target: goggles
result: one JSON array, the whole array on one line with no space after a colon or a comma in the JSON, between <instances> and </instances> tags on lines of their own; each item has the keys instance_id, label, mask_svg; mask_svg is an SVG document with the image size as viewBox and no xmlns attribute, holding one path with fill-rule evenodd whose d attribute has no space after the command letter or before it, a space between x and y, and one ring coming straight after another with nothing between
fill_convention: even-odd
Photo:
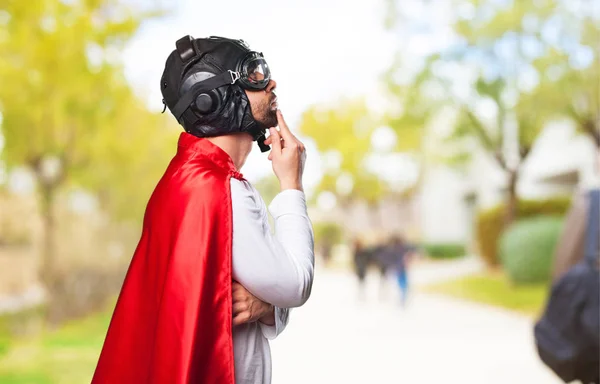
<instances>
[{"instance_id":1,"label":"goggles","mask_svg":"<svg viewBox=\"0 0 600 384\"><path fill-rule=\"evenodd\" d=\"M239 62L236 69L236 72L239 77L240 87L250 90L262 90L267 87L271 79L271 75L269 67L264 58L262 53L251 51L246 54Z\"/></svg>"}]
</instances>

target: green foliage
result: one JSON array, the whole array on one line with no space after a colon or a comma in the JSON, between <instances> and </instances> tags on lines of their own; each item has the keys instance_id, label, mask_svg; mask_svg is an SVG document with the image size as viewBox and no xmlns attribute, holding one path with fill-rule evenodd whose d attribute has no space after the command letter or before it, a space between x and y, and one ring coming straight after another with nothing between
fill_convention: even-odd
<instances>
[{"instance_id":1,"label":"green foliage","mask_svg":"<svg viewBox=\"0 0 600 384\"><path fill-rule=\"evenodd\" d=\"M9 16L3 31L3 37L0 41L0 52L3 58L0 70L3 80L0 96L3 118L2 132L6 142L3 157L9 166L25 164L33 167L40 157L51 155L58 157L68 167L83 164L100 128L109 129L119 105L128 92L119 63L114 63L106 57L106 50L120 46L131 37L141 21L132 16L124 17L117 7L116 12L106 12L106 6L100 2L80 2L70 5L60 1L35 0L30 2L9 1L4 10ZM88 55L89 49L96 49L96 53L101 56L99 62L90 62ZM120 13L121 20L117 20L115 13Z\"/></svg>"},{"instance_id":2,"label":"green foliage","mask_svg":"<svg viewBox=\"0 0 600 384\"><path fill-rule=\"evenodd\" d=\"M536 98L538 104L548 109L551 113L543 118L547 120L566 117L575 123L579 132L588 135L599 149L600 147L600 106L600 93L597 88L600 83L600 55L597 50L590 65L584 69L573 70L569 65L569 55L558 50L550 50L548 55L537 60L533 64L538 72L544 74L538 91L532 97ZM583 25L589 29L588 34L592 36L595 35L596 43L600 40L600 19L594 25L588 22Z\"/></svg>"},{"instance_id":3,"label":"green foliage","mask_svg":"<svg viewBox=\"0 0 600 384\"><path fill-rule=\"evenodd\" d=\"M340 160L339 167L325 169L325 174L318 187L316 193L327 191L335 193L342 202L350 202L354 200L364 200L374 204L388 189L386 183L367 169L365 162L368 156L373 153L371 146L371 136L373 132L379 125L377 120L373 118L364 101L365 100L344 100L332 106L313 106L304 112L299 128L301 133L312 138L315 142L319 151L323 154L337 155ZM337 184L341 177L347 177L351 178L353 186L350 192L338 191Z\"/></svg>"},{"instance_id":4,"label":"green foliage","mask_svg":"<svg viewBox=\"0 0 600 384\"><path fill-rule=\"evenodd\" d=\"M277 194L281 192L280 184L277 178L274 174L272 174L262 178L253 184L254 186L267 206L270 204ZM275 224L272 216L268 214L268 219L271 229L273 229Z\"/></svg>"},{"instance_id":5,"label":"green foliage","mask_svg":"<svg viewBox=\"0 0 600 384\"><path fill-rule=\"evenodd\" d=\"M434 259L452 259L461 257L465 256L466 252L465 248L463 244L449 243L427 243L429 244L424 244L420 247L425 251L428 256Z\"/></svg>"},{"instance_id":6,"label":"green foliage","mask_svg":"<svg viewBox=\"0 0 600 384\"><path fill-rule=\"evenodd\" d=\"M332 254L332 249L343 241L344 235L344 228L339 224L335 222L316 222L313 226L315 241L315 247L326 263L330 262Z\"/></svg>"},{"instance_id":7,"label":"green foliage","mask_svg":"<svg viewBox=\"0 0 600 384\"><path fill-rule=\"evenodd\" d=\"M35 338L20 339L9 339L10 347L4 355L0 355L0 382L10 384L41 383L81 383L90 381L98 359L101 347L105 337L114 305L110 305L107 310L90 316L82 320L74 321L54 331L50 331Z\"/></svg>"},{"instance_id":8,"label":"green foliage","mask_svg":"<svg viewBox=\"0 0 600 384\"><path fill-rule=\"evenodd\" d=\"M176 149L172 131L167 128L164 117L149 113L142 103L136 98L125 79L122 65L117 55L145 19L154 16L155 12L136 9L124 1L111 0L103 1L67 2L56 0L34 0L30 1L3 1L0 8L4 16L0 18L0 76L2 83L0 90L0 111L3 117L1 131L6 145L0 155L10 170L17 166L26 166L32 171L39 185L45 184L48 203L58 188L72 187L83 188L99 195L102 206L115 216L140 218L150 192L167 163L166 147L172 152ZM54 158L59 164L58 173L52 183L46 182L43 172L43 161Z\"/></svg>"},{"instance_id":9,"label":"green foliage","mask_svg":"<svg viewBox=\"0 0 600 384\"><path fill-rule=\"evenodd\" d=\"M376 127L364 101L360 100L343 100L335 105L327 106L313 106L303 113L299 129L301 133L314 139L320 151L339 150L345 154L354 153L358 156L343 156L341 167L345 169L357 169L361 167L360 160L360 155L368 151L370 147L370 135Z\"/></svg>"},{"instance_id":10,"label":"green foliage","mask_svg":"<svg viewBox=\"0 0 600 384\"><path fill-rule=\"evenodd\" d=\"M130 105L124 103L119 112L118 132L98 134L98 145L91 149L89 165L73 172L74 179L72 184L95 192L99 199L101 208L115 220L134 220L141 223L145 207L153 190L166 169L170 160L174 156L177 149L177 140L180 130L172 124L171 116L149 113L137 100L131 99Z\"/></svg>"},{"instance_id":11,"label":"green foliage","mask_svg":"<svg viewBox=\"0 0 600 384\"><path fill-rule=\"evenodd\" d=\"M573 6L572 0L507 1L451 0L445 2L419 1L406 8L400 0L387 0L386 27L400 35L399 41L404 42L415 31L446 30L445 26L429 18L428 7L447 6L449 27L455 36L448 45L443 45L423 59L412 57L402 57L404 50L400 47L398 57L388 72L386 83L401 110L399 121L420 121L420 135L428 135L427 126L433 125L440 116L446 117L448 109L455 111L455 117L443 120L452 124L452 131L436 151L436 156L454 166L462 166L470 160L476 146L486 152L508 176L510 186L507 201L515 201L518 170L547 123L562 118L568 118L579 127L579 131L589 134L600 148L600 91L600 56L597 51L600 38L600 12L594 1L582 1ZM510 204L506 204L508 219L514 214ZM513 143L507 132L515 132L517 140ZM515 149L514 153L507 152L511 146Z\"/></svg>"},{"instance_id":12,"label":"green foliage","mask_svg":"<svg viewBox=\"0 0 600 384\"><path fill-rule=\"evenodd\" d=\"M475 5L475 15L484 10L493 10L492 16L483 22L476 17L472 20L462 19L456 23L455 28L468 42L470 48L494 48L507 43L512 39L517 41L511 53L512 57L503 57L498 53L486 53L490 60L504 60L507 68L511 68L512 76L519 76L518 69L526 69L539 79L537 86L532 92L521 92L521 97L528 99L517 104L516 109L528 116L538 125L560 117L566 117L576 123L581 132L588 134L595 140L597 146L600 146L600 127L598 122L600 117L598 85L600 81L600 56L598 52L597 44L600 39L600 11L593 1L579 1L575 7L569 5L570 0L562 0L556 1L543 0L535 2L517 1L509 2L510 6L492 6L487 2L466 1ZM561 38L551 38L539 32L552 27ZM526 133L534 127L527 126L522 130ZM536 107L526 106L533 101ZM520 119L526 123L528 119Z\"/></svg>"},{"instance_id":13,"label":"green foliage","mask_svg":"<svg viewBox=\"0 0 600 384\"><path fill-rule=\"evenodd\" d=\"M6 315L0 317L0 360L9 350L10 346L12 342L12 337L11 337L8 323L8 319L6 319Z\"/></svg>"},{"instance_id":14,"label":"green foliage","mask_svg":"<svg viewBox=\"0 0 600 384\"><path fill-rule=\"evenodd\" d=\"M0 358L5 354L8 352L10 346L11 340L5 336L4 335L0 335Z\"/></svg>"},{"instance_id":15,"label":"green foliage","mask_svg":"<svg viewBox=\"0 0 600 384\"><path fill-rule=\"evenodd\" d=\"M318 247L323 246L327 246L331 247L333 245L338 244L343 240L344 231L342 227L338 223L332 222L318 222L313 225L314 236L315 238L315 245Z\"/></svg>"},{"instance_id":16,"label":"green foliage","mask_svg":"<svg viewBox=\"0 0 600 384\"><path fill-rule=\"evenodd\" d=\"M504 226L504 203L482 211L478 213L476 221L476 235L479 254L489 266L494 266L499 264L498 254L497 252L499 239L502 234ZM554 215L563 216L567 211L570 205L570 198L554 198L545 200L520 200L517 207L517 218L528 218L543 215Z\"/></svg>"},{"instance_id":17,"label":"green foliage","mask_svg":"<svg viewBox=\"0 0 600 384\"><path fill-rule=\"evenodd\" d=\"M548 288L547 284L537 284L522 286L517 286L511 283L509 279L503 273L491 272L465 277L455 280L444 282L426 287L425 291L470 300L484 304L496 306L515 311L531 316L538 316L543 308L547 296Z\"/></svg>"},{"instance_id":18,"label":"green foliage","mask_svg":"<svg viewBox=\"0 0 600 384\"><path fill-rule=\"evenodd\" d=\"M512 225L501 237L499 251L503 265L511 280L516 284L546 283L550 278L555 247L562 230L563 222L561 218L546 216L537 217L521 220Z\"/></svg>"},{"instance_id":19,"label":"green foliage","mask_svg":"<svg viewBox=\"0 0 600 384\"><path fill-rule=\"evenodd\" d=\"M0 314L0 362L3 355L8 354L14 343L16 337L25 337L39 331L41 321L45 307L40 305L17 312L9 312Z\"/></svg>"},{"instance_id":20,"label":"green foliage","mask_svg":"<svg viewBox=\"0 0 600 384\"><path fill-rule=\"evenodd\" d=\"M262 178L255 183L254 182L254 186L261 196L264 201L268 205L281 190L279 181L275 175L271 174Z\"/></svg>"}]
</instances>

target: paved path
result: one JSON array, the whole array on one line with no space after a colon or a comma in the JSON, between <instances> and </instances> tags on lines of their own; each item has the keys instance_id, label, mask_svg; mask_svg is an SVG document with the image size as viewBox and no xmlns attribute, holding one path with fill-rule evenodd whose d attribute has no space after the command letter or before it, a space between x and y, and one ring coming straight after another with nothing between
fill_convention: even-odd
<instances>
[{"instance_id":1,"label":"paved path","mask_svg":"<svg viewBox=\"0 0 600 384\"><path fill-rule=\"evenodd\" d=\"M532 321L520 315L490 307L417 292L406 309L399 308L397 294L393 285L382 291L376 275L369 274L365 298L357 299L357 288L353 275L339 271L329 271L319 268L312 296L304 307L294 310L289 327L278 339L272 342L274 384L395 383L418 384L440 383L481 384L557 384L561 383L538 360L532 340ZM452 264L444 264L440 267L427 264L420 266L413 277L417 283L427 283L469 273L479 268L472 259Z\"/></svg>"}]
</instances>

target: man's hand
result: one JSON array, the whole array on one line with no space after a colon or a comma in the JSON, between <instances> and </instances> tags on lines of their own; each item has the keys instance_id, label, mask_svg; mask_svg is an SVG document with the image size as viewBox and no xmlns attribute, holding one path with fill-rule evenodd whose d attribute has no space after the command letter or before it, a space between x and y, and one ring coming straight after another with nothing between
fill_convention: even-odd
<instances>
[{"instance_id":1,"label":"man's hand","mask_svg":"<svg viewBox=\"0 0 600 384\"><path fill-rule=\"evenodd\" d=\"M270 304L263 302L248 291L240 284L234 281L232 285L233 311L233 325L235 326L256 321L260 321L268 325L275 325L274 311L274 307Z\"/></svg>"},{"instance_id":2,"label":"man's hand","mask_svg":"<svg viewBox=\"0 0 600 384\"><path fill-rule=\"evenodd\" d=\"M289 189L294 189L303 190L302 183L302 178L306 156L305 147L290 131L279 109L277 112L278 125L280 130L279 132L274 128L270 128L270 136L265 140L265 144L273 146L268 158L272 161L273 170L279 181L282 190Z\"/></svg>"}]
</instances>

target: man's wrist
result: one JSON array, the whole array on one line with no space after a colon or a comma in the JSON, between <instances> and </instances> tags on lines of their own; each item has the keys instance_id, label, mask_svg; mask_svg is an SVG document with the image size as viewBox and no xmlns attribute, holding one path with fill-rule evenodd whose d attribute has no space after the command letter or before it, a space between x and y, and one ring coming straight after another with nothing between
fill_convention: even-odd
<instances>
[{"instance_id":1,"label":"man's wrist","mask_svg":"<svg viewBox=\"0 0 600 384\"><path fill-rule=\"evenodd\" d=\"M283 191L289 189L293 189L303 191L303 187L301 182L299 181L281 181L280 183L280 187L281 191Z\"/></svg>"},{"instance_id":2,"label":"man's wrist","mask_svg":"<svg viewBox=\"0 0 600 384\"><path fill-rule=\"evenodd\" d=\"M264 324L267 325L271 326L275 325L275 313L274 306L270 304L268 306L267 313L260 318L259 321Z\"/></svg>"}]
</instances>

